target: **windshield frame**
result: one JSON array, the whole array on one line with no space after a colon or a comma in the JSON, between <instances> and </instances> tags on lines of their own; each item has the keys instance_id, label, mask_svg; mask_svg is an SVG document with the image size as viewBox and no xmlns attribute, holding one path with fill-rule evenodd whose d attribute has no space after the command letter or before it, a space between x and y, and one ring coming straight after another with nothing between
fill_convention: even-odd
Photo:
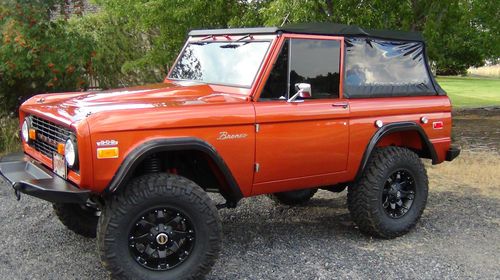
<instances>
[{"instance_id":1,"label":"windshield frame","mask_svg":"<svg viewBox=\"0 0 500 280\"><path fill-rule=\"evenodd\" d=\"M263 67L269 55L272 48L273 44L275 38L271 38L253 39L247 38L238 41L238 37L232 40L225 40L219 39L218 41L216 37L209 38L211 40L206 40L202 37L190 37L186 42L183 47L172 66L167 75L166 80L184 82L195 82L203 84L215 85L232 87L246 89L252 89L255 85L256 81L263 69ZM172 72L175 67L183 55L185 51L189 44L206 43L224 43L228 44L237 43L251 43L254 42L270 42L262 58L255 74L250 85L245 85L225 83L210 83L200 80L179 79L171 77ZM245 35L240 38L247 37L247 35ZM227 35L231 37L231 34Z\"/></svg>"}]
</instances>

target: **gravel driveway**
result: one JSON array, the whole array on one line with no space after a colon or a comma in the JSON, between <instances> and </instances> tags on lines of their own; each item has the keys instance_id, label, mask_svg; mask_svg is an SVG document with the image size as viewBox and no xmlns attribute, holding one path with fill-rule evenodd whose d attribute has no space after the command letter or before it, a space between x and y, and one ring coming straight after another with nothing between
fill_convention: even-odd
<instances>
[{"instance_id":1,"label":"gravel driveway","mask_svg":"<svg viewBox=\"0 0 500 280\"><path fill-rule=\"evenodd\" d=\"M460 278L489 279L500 278L499 264L500 260L500 200L472 195L465 196L454 192L431 192L427 209L416 229L403 237L392 240L371 239L359 233L351 221L345 205L345 195L321 191L306 205L299 207L288 207L278 206L265 197L257 197L244 200L236 210L220 210L224 227L224 247L220 259L207 279L406 279L455 279ZM0 274L3 279L107 279L107 273L100 265L94 240L81 237L64 228L54 215L50 204L24 195L20 203L16 201L9 187L3 185L0 189ZM435 177L430 184L450 183ZM449 189L468 187L457 185Z\"/></svg>"}]
</instances>

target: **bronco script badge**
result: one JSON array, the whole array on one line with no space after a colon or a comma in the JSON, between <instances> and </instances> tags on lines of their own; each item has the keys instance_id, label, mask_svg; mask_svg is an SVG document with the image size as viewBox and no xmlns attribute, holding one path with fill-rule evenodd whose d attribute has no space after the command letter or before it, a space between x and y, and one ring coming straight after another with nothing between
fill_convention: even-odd
<instances>
[{"instance_id":1,"label":"bronco script badge","mask_svg":"<svg viewBox=\"0 0 500 280\"><path fill-rule=\"evenodd\" d=\"M219 138L218 136L217 140L224 140L241 139L245 138L249 135L244 133L240 134L229 134L228 132L224 131L219 133Z\"/></svg>"}]
</instances>

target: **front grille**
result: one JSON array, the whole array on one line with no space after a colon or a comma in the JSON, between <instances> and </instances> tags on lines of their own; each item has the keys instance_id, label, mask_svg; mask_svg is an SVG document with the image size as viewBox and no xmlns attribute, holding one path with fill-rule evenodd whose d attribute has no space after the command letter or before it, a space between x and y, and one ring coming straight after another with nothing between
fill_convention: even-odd
<instances>
[{"instance_id":1,"label":"front grille","mask_svg":"<svg viewBox=\"0 0 500 280\"><path fill-rule=\"evenodd\" d=\"M50 158L52 158L54 152L57 152L57 144L62 143L64 144L71 134L70 130L43 119L36 116L31 116L31 128L36 129L36 139L32 141L32 146L38 151L42 153Z\"/></svg>"}]
</instances>

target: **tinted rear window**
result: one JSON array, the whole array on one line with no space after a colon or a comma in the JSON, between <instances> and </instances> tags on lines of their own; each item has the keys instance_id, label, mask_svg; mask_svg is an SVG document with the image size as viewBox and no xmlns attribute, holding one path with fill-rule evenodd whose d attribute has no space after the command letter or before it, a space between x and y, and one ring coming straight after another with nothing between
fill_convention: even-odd
<instances>
[{"instance_id":1,"label":"tinted rear window","mask_svg":"<svg viewBox=\"0 0 500 280\"><path fill-rule=\"evenodd\" d=\"M397 96L435 95L436 93L429 75L426 63L424 51L424 46L422 42L402 42L365 38L346 38L345 74L344 89L344 96L348 98L380 97Z\"/></svg>"}]
</instances>

